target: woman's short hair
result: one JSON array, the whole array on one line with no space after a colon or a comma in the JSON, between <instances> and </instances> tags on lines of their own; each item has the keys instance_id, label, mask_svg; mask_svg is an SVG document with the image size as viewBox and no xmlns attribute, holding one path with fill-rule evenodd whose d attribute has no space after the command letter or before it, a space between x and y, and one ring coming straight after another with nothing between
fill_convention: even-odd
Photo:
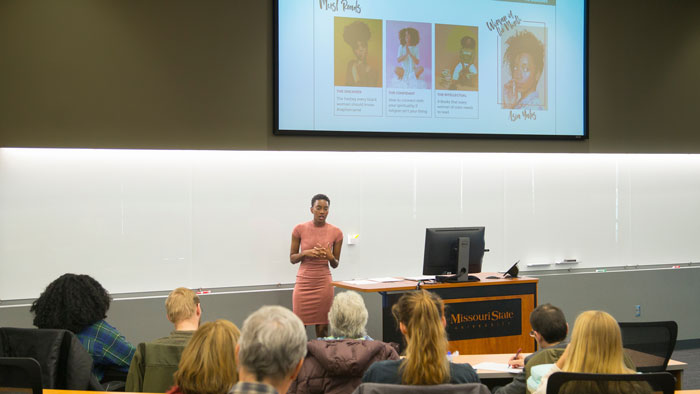
<instances>
[{"instance_id":1,"label":"woman's short hair","mask_svg":"<svg viewBox=\"0 0 700 394\"><path fill-rule=\"evenodd\" d=\"M289 375L306 355L307 349L307 338L305 329L301 320L288 309L278 306L264 306L249 316L243 324L239 347L238 358L240 366L255 376L258 381L268 378L273 381L281 381Z\"/></svg>"},{"instance_id":2,"label":"woman's short hair","mask_svg":"<svg viewBox=\"0 0 700 394\"><path fill-rule=\"evenodd\" d=\"M335 296L332 305L328 314L329 322L329 334L334 337L359 338L366 336L366 326L368 319L368 312L361 296L357 293L353 291L345 291Z\"/></svg>"},{"instance_id":3,"label":"woman's short hair","mask_svg":"<svg viewBox=\"0 0 700 394\"><path fill-rule=\"evenodd\" d=\"M39 328L64 329L77 334L87 327L105 318L111 300L109 295L99 282L87 275L79 275L67 273L54 280L32 304L29 311L35 314L33 324Z\"/></svg>"},{"instance_id":4,"label":"woman's short hair","mask_svg":"<svg viewBox=\"0 0 700 394\"><path fill-rule=\"evenodd\" d=\"M178 369L173 376L175 385L179 387L180 391L185 394L226 394L238 379L235 357L235 348L240 336L240 331L234 324L226 320L220 319L215 321L204 323L194 334L183 351L179 364Z\"/></svg>"},{"instance_id":5,"label":"woman's short hair","mask_svg":"<svg viewBox=\"0 0 700 394\"><path fill-rule=\"evenodd\" d=\"M200 302L198 295L193 290L181 287L172 291L167 298L165 302L167 316L169 321L176 323L188 319L194 315Z\"/></svg>"},{"instance_id":6,"label":"woman's short hair","mask_svg":"<svg viewBox=\"0 0 700 394\"><path fill-rule=\"evenodd\" d=\"M405 35L407 31L410 36L411 36L411 40L413 45L417 45L419 43L420 39L420 35L417 29L411 27L407 27L400 30L399 33L400 44L405 46L406 44Z\"/></svg>"},{"instance_id":7,"label":"woman's short hair","mask_svg":"<svg viewBox=\"0 0 700 394\"><path fill-rule=\"evenodd\" d=\"M313 196L311 200L311 207L313 207L316 201L321 200L325 200L330 206L330 200L328 196L324 194L317 194Z\"/></svg>"}]
</instances>

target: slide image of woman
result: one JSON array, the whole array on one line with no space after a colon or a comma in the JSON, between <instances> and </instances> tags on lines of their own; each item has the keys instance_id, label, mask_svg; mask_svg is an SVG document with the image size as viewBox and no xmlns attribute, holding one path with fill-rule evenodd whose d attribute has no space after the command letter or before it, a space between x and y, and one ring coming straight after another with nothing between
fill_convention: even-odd
<instances>
[{"instance_id":1,"label":"slide image of woman","mask_svg":"<svg viewBox=\"0 0 700 394\"><path fill-rule=\"evenodd\" d=\"M335 86L381 87L381 69L373 64L373 59L381 59L381 20L362 19L335 17ZM342 41L338 40L342 37Z\"/></svg>"},{"instance_id":2,"label":"slide image of woman","mask_svg":"<svg viewBox=\"0 0 700 394\"><path fill-rule=\"evenodd\" d=\"M436 45L436 88L445 90L478 91L478 26L466 26L435 24Z\"/></svg>"},{"instance_id":3,"label":"slide image of woman","mask_svg":"<svg viewBox=\"0 0 700 394\"><path fill-rule=\"evenodd\" d=\"M293 229L290 253L290 260L292 264L300 263L293 292L293 312L302 320L305 325L315 325L316 337L327 337L328 321L328 313L332 304L334 295L329 265L334 268L338 268L343 238L342 231L337 227L325 222L329 213L330 200L325 194L318 194L312 197L310 211L313 217L311 221L305 222L298 225Z\"/></svg>"},{"instance_id":4,"label":"slide image of woman","mask_svg":"<svg viewBox=\"0 0 700 394\"><path fill-rule=\"evenodd\" d=\"M430 88L430 83L425 77L426 68L430 67L431 58L430 53L430 24L387 21L387 37L396 37L396 40L387 41L387 75L392 75L388 87L395 88L424 89ZM397 53L395 58L391 58L391 53Z\"/></svg>"},{"instance_id":5,"label":"slide image of woman","mask_svg":"<svg viewBox=\"0 0 700 394\"><path fill-rule=\"evenodd\" d=\"M513 34L503 37L505 50L503 57L504 69L502 69L503 80L508 79L503 86L502 98L503 102L503 108L510 109L533 109L542 110L546 109L545 91L543 74L545 66L545 47L538 35L544 38L545 28L528 27L527 28L515 29Z\"/></svg>"}]
</instances>

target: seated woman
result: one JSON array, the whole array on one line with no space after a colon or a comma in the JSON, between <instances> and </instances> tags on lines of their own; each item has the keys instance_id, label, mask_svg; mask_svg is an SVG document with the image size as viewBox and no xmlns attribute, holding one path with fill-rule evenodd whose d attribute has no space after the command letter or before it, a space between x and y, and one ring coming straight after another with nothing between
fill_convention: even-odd
<instances>
[{"instance_id":1,"label":"seated woman","mask_svg":"<svg viewBox=\"0 0 700 394\"><path fill-rule=\"evenodd\" d=\"M607 374L632 374L636 372L626 366L625 362L619 325L611 315L603 311L587 311L580 314L575 322L571 340L565 351L558 360L545 375L534 393L539 394L546 394L548 377L553 373L562 371L569 372ZM652 393L651 387L645 382L609 382L606 392L615 393ZM560 389L560 393L601 393L600 387L597 382L582 382L569 382Z\"/></svg>"},{"instance_id":2,"label":"seated woman","mask_svg":"<svg viewBox=\"0 0 700 394\"><path fill-rule=\"evenodd\" d=\"M93 372L100 381L125 380L135 349L118 330L110 325L104 320L111 301L110 296L100 283L88 275L65 274L52 282L32 305L29 311L35 314L33 323L36 327L44 329L64 329L73 332L93 358Z\"/></svg>"},{"instance_id":3,"label":"seated woman","mask_svg":"<svg viewBox=\"0 0 700 394\"><path fill-rule=\"evenodd\" d=\"M167 394L226 394L238 380L237 367L235 357L235 348L241 335L239 330L232 322L222 319L211 322L204 323L193 335L188 344L183 351L178 368L174 375L174 385Z\"/></svg>"},{"instance_id":4,"label":"seated woman","mask_svg":"<svg viewBox=\"0 0 700 394\"><path fill-rule=\"evenodd\" d=\"M406 341L405 357L403 360L381 361L373 364L363 376L362 382L367 382L412 385L433 385L445 383L457 384L462 383L475 383L480 381L476 372L469 364L455 364L450 362L447 357L447 347L448 343L445 328L446 324L443 301L436 294L423 290L404 294L392 308L392 312Z\"/></svg>"},{"instance_id":5,"label":"seated woman","mask_svg":"<svg viewBox=\"0 0 700 394\"><path fill-rule=\"evenodd\" d=\"M362 375L373 362L384 360L395 360L399 358L398 354L394 348L384 342L372 340L366 333L365 327L368 319L368 314L361 296L357 292L347 291L336 295L328 314L330 337L309 341L307 354L299 374L287 393L351 393L361 382Z\"/></svg>"}]
</instances>

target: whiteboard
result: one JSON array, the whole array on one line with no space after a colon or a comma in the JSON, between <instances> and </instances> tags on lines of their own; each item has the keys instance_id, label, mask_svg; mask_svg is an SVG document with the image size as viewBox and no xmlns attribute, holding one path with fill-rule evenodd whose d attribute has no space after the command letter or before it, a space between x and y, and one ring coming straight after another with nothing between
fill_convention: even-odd
<instances>
[{"instance_id":1,"label":"whiteboard","mask_svg":"<svg viewBox=\"0 0 700 394\"><path fill-rule=\"evenodd\" d=\"M50 281L67 272L91 274L112 293L122 293L169 290L178 286L204 288L293 283L298 266L289 264L290 233L296 224L310 220L310 197L321 192L332 198L329 220L346 234L359 234L358 245L344 244L339 268L332 271L335 280L421 274L426 227L486 226L486 253L483 271L503 271L518 259L522 270L534 262L551 264L537 269L561 269L553 262L569 258L578 259L577 268L639 264L683 263L700 260L700 155L429 153L101 150L1 148L0 153L0 299L36 298Z\"/></svg>"}]
</instances>

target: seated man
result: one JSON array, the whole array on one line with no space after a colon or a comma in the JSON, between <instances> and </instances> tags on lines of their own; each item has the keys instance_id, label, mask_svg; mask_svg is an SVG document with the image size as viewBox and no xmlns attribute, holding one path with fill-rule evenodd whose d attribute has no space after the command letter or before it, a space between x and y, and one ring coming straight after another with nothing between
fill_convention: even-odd
<instances>
[{"instance_id":1,"label":"seated man","mask_svg":"<svg viewBox=\"0 0 700 394\"><path fill-rule=\"evenodd\" d=\"M202 313L199 298L194 291L186 288L180 287L170 293L165 302L166 311L168 320L174 325L174 331L167 336L155 340L151 342L139 344L131 364L127 378L125 390L129 392L166 392L173 384L173 373L177 370L182 352L195 331L198 329Z\"/></svg>"},{"instance_id":2,"label":"seated man","mask_svg":"<svg viewBox=\"0 0 700 394\"><path fill-rule=\"evenodd\" d=\"M544 304L536 307L530 315L530 321L532 328L531 334L535 339L538 345L538 351L524 358L520 355L509 362L511 366L520 368L525 367L524 371L514 377L513 381L505 386L493 389L493 394L525 394L527 386L526 381L529 376L528 372L532 366L540 364L556 362L556 359L551 359L554 354L558 358L566 347L565 341L568 331L568 325L562 311L557 307L550 304ZM544 351L547 349L557 349L558 351L553 353ZM543 357L546 353L547 357Z\"/></svg>"},{"instance_id":3,"label":"seated man","mask_svg":"<svg viewBox=\"0 0 700 394\"><path fill-rule=\"evenodd\" d=\"M240 337L235 349L239 378L239 382L230 389L229 394L250 393L286 393L290 385L294 381L302 366L307 350L307 340L305 328L301 320L288 309L278 306L264 306L249 316L245 321L242 328Z\"/></svg>"},{"instance_id":4,"label":"seated man","mask_svg":"<svg viewBox=\"0 0 700 394\"><path fill-rule=\"evenodd\" d=\"M399 356L396 350L384 342L372 340L366 333L366 326L368 318L368 313L362 298L357 292L347 291L336 295L328 315L329 319L331 337L308 341L308 352L303 364L301 371L287 393L328 393L351 392L360 385L362 376L369 366L376 361L387 360L398 360Z\"/></svg>"}]
</instances>

